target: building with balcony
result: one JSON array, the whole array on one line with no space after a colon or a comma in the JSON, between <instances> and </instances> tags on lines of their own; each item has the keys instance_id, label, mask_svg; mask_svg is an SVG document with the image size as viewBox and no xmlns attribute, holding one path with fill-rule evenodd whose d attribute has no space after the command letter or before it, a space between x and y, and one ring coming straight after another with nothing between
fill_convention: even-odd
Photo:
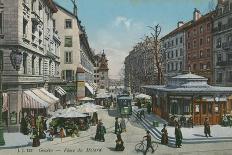
<instances>
[{"instance_id":1,"label":"building with balcony","mask_svg":"<svg viewBox=\"0 0 232 155\"><path fill-rule=\"evenodd\" d=\"M205 77L208 79L208 83L212 83L213 75L213 50L212 48L213 44L212 29L213 17L215 12L214 11L206 14L205 15L201 15L200 11L195 8L193 14L193 20L192 20L190 25L185 28L186 30L185 37L186 41L186 63L185 67L187 71L189 69L195 74L200 75Z\"/></svg>"},{"instance_id":2,"label":"building with balcony","mask_svg":"<svg viewBox=\"0 0 232 155\"><path fill-rule=\"evenodd\" d=\"M232 1L230 0L218 0L218 3L216 8L216 12L213 24L213 43L214 65L213 63L214 69L214 84L218 85L227 86L232 86Z\"/></svg>"},{"instance_id":3,"label":"building with balcony","mask_svg":"<svg viewBox=\"0 0 232 155\"><path fill-rule=\"evenodd\" d=\"M60 60L59 47L61 42L57 32L54 28L53 21L53 14L58 11L52 0L43 1L45 0L1 0L0 3L0 51L3 58L3 74L2 78L3 82L3 89L7 96L7 101L5 114L5 122L7 121L9 125L13 129L18 129L20 120L24 115L26 113L34 115L38 114L39 110L37 109L43 109L53 104L53 100L58 98L51 98L52 94L48 96L49 92L47 90L53 92L58 82L59 84L60 74L59 70ZM42 89L35 89L38 87L43 87L48 90Z\"/></svg>"}]
</instances>

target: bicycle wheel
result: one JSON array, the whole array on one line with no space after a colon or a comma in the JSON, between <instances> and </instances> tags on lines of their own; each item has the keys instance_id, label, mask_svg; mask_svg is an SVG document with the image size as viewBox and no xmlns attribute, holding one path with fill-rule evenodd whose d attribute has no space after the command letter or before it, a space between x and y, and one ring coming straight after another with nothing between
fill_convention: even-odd
<instances>
[{"instance_id":1,"label":"bicycle wheel","mask_svg":"<svg viewBox=\"0 0 232 155\"><path fill-rule=\"evenodd\" d=\"M138 151L143 151L144 149L144 144L140 143L138 143L137 145L136 143L135 150Z\"/></svg>"},{"instance_id":2,"label":"bicycle wheel","mask_svg":"<svg viewBox=\"0 0 232 155\"><path fill-rule=\"evenodd\" d=\"M156 142L152 142L152 146L154 150L155 151L156 151L158 147L158 143Z\"/></svg>"}]
</instances>

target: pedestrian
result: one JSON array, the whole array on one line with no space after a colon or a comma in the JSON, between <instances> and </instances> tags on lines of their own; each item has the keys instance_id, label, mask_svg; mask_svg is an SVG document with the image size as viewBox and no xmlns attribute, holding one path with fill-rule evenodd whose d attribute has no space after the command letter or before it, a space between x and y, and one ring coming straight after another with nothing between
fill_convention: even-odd
<instances>
[{"instance_id":1,"label":"pedestrian","mask_svg":"<svg viewBox=\"0 0 232 155\"><path fill-rule=\"evenodd\" d=\"M181 132L180 126L178 123L175 127L175 133L176 143L176 147L180 148L182 145L182 138L183 140L182 134L182 130Z\"/></svg>"},{"instance_id":2,"label":"pedestrian","mask_svg":"<svg viewBox=\"0 0 232 155\"><path fill-rule=\"evenodd\" d=\"M115 150L118 151L123 151L125 149L123 139L122 141L121 134L119 134L118 133L116 142L116 146Z\"/></svg>"},{"instance_id":3,"label":"pedestrian","mask_svg":"<svg viewBox=\"0 0 232 155\"><path fill-rule=\"evenodd\" d=\"M33 139L32 146L32 147L36 147L40 146L40 141L38 133L38 131L34 126L32 129L32 134L31 138Z\"/></svg>"},{"instance_id":4,"label":"pedestrian","mask_svg":"<svg viewBox=\"0 0 232 155\"><path fill-rule=\"evenodd\" d=\"M64 142L62 140L65 136L65 132L63 127L61 127L60 132L61 143L62 142Z\"/></svg>"},{"instance_id":5,"label":"pedestrian","mask_svg":"<svg viewBox=\"0 0 232 155\"><path fill-rule=\"evenodd\" d=\"M99 140L105 142L105 140L104 136L106 133L106 129L102 122L100 122L100 129L99 136Z\"/></svg>"},{"instance_id":6,"label":"pedestrian","mask_svg":"<svg viewBox=\"0 0 232 155\"><path fill-rule=\"evenodd\" d=\"M147 104L147 111L150 116L151 110L151 105L149 101Z\"/></svg>"},{"instance_id":7,"label":"pedestrian","mask_svg":"<svg viewBox=\"0 0 232 155\"><path fill-rule=\"evenodd\" d=\"M154 149L152 145L151 138L150 131L147 131L147 135L142 138L145 138L147 142L147 144L146 149L144 153L144 155L146 155L146 154L150 147L152 149L152 153L154 153L155 150Z\"/></svg>"},{"instance_id":8,"label":"pedestrian","mask_svg":"<svg viewBox=\"0 0 232 155\"><path fill-rule=\"evenodd\" d=\"M126 123L124 118L122 118L120 124L122 132L126 132Z\"/></svg>"},{"instance_id":9,"label":"pedestrian","mask_svg":"<svg viewBox=\"0 0 232 155\"><path fill-rule=\"evenodd\" d=\"M121 129L120 123L118 121L118 117L116 117L115 120L115 132L113 133L117 134L121 134L122 130Z\"/></svg>"},{"instance_id":10,"label":"pedestrian","mask_svg":"<svg viewBox=\"0 0 232 155\"><path fill-rule=\"evenodd\" d=\"M167 145L168 143L168 133L166 128L166 124L164 124L163 129L161 131L162 135L161 140L161 144Z\"/></svg>"},{"instance_id":11,"label":"pedestrian","mask_svg":"<svg viewBox=\"0 0 232 155\"><path fill-rule=\"evenodd\" d=\"M140 111L140 120L142 117L142 115L145 120L145 113L143 109Z\"/></svg>"},{"instance_id":12,"label":"pedestrian","mask_svg":"<svg viewBox=\"0 0 232 155\"><path fill-rule=\"evenodd\" d=\"M206 116L204 123L204 132L206 137L208 138L209 137L207 136L212 137L211 135L210 126L209 122L207 117Z\"/></svg>"},{"instance_id":13,"label":"pedestrian","mask_svg":"<svg viewBox=\"0 0 232 155\"><path fill-rule=\"evenodd\" d=\"M101 118L98 122L96 129L96 131L95 140L99 140L100 134L100 128Z\"/></svg>"}]
</instances>

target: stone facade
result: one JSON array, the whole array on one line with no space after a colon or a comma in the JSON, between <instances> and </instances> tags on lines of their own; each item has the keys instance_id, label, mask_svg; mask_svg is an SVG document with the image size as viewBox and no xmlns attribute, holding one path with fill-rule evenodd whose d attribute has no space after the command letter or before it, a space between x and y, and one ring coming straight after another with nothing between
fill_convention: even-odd
<instances>
[{"instance_id":1,"label":"stone facade","mask_svg":"<svg viewBox=\"0 0 232 155\"><path fill-rule=\"evenodd\" d=\"M215 18L213 24L213 42L214 62L213 66L214 68L214 84L218 85L227 86L232 86L232 53L231 55L232 47L232 0L219 0L216 9L217 15L216 13Z\"/></svg>"},{"instance_id":2,"label":"stone facade","mask_svg":"<svg viewBox=\"0 0 232 155\"><path fill-rule=\"evenodd\" d=\"M0 37L0 49L3 53L4 60L3 75L3 90L7 92L9 97L9 115L13 112L17 112L17 125L21 117L22 94L23 90L33 88L46 86L52 89L50 78L59 79L60 77L59 66L60 62L59 51L60 40L53 26L53 22L52 18L53 14L57 12L57 9L51 0L36 0L32 1L26 0L1 0L0 7L0 14L2 22Z\"/></svg>"},{"instance_id":3,"label":"stone facade","mask_svg":"<svg viewBox=\"0 0 232 155\"><path fill-rule=\"evenodd\" d=\"M165 55L165 59L164 68L165 68L164 73L164 79L165 83L167 82L170 77L176 76L182 74L182 73L185 69L186 54L185 41L185 27L189 25L191 23L189 22L184 24L183 22L178 22L177 27L177 28L168 34L161 38L161 46L163 55Z\"/></svg>"},{"instance_id":4,"label":"stone facade","mask_svg":"<svg viewBox=\"0 0 232 155\"><path fill-rule=\"evenodd\" d=\"M213 57L212 46L213 42L212 35L212 24L213 20L214 12L211 12L206 14L202 16L199 10L195 9L193 13L193 20L191 21L191 25L189 25L186 29L186 38L185 36L186 42L186 70L190 69L191 71L192 72L198 75L200 75L207 78L208 79L208 83L211 84L212 83L213 75L213 71L212 67L213 63Z\"/></svg>"}]
</instances>

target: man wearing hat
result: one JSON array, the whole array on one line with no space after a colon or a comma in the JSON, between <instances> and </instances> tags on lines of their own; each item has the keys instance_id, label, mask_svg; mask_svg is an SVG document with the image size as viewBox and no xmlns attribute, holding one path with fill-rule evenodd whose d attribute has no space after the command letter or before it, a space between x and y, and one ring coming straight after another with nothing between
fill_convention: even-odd
<instances>
[{"instance_id":1,"label":"man wearing hat","mask_svg":"<svg viewBox=\"0 0 232 155\"><path fill-rule=\"evenodd\" d=\"M113 133L117 134L121 134L122 131L120 123L118 121L118 117L116 117L115 120L115 132Z\"/></svg>"},{"instance_id":2,"label":"man wearing hat","mask_svg":"<svg viewBox=\"0 0 232 155\"><path fill-rule=\"evenodd\" d=\"M147 142L147 146L145 151L144 154L145 155L146 155L147 152L150 147L152 149L152 153L154 153L154 149L152 145L151 138L150 131L147 130L147 135L142 138L145 138Z\"/></svg>"}]
</instances>

